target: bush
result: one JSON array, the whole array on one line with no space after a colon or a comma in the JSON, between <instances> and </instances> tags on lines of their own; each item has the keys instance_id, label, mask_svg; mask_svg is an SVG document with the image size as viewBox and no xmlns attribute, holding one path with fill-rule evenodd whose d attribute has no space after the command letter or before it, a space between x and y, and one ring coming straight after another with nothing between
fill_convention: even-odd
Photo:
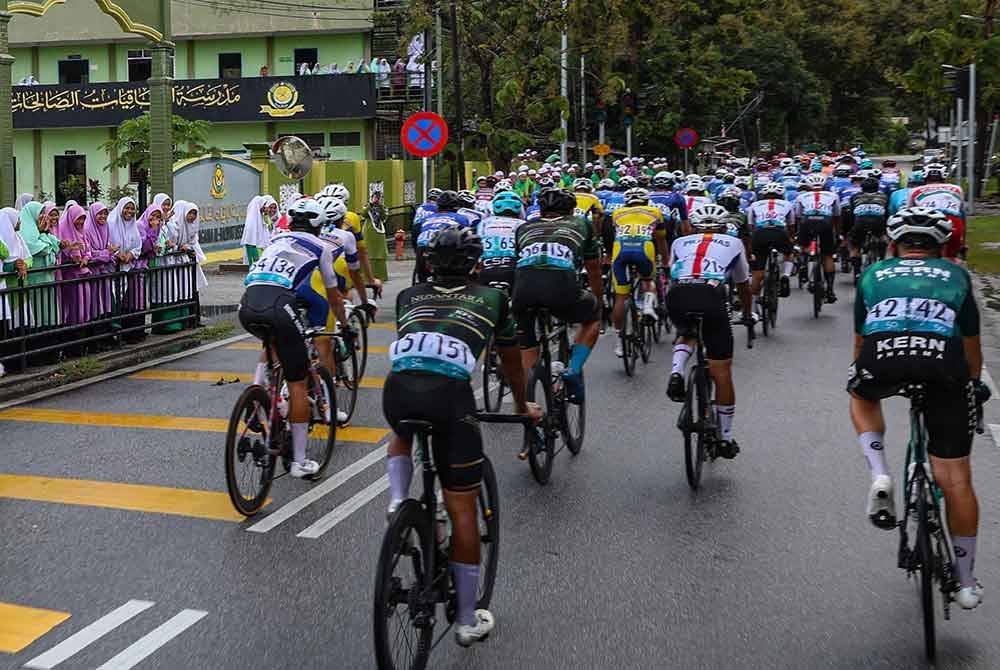
<instances>
[{"instance_id":1,"label":"bush","mask_svg":"<svg viewBox=\"0 0 1000 670\"><path fill-rule=\"evenodd\" d=\"M118 200L124 197L130 197L135 198L137 192L129 185L127 184L120 187L113 187L107 190L108 203L112 208L118 201Z\"/></svg>"}]
</instances>

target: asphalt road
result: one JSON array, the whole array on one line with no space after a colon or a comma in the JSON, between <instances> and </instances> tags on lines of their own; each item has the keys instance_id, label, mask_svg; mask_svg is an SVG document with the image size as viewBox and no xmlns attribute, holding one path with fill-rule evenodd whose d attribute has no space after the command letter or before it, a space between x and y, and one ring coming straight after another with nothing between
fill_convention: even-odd
<instances>
[{"instance_id":1,"label":"asphalt road","mask_svg":"<svg viewBox=\"0 0 1000 670\"><path fill-rule=\"evenodd\" d=\"M804 291L783 302L776 334L747 351L743 331L738 329L736 361L738 459L707 465L702 490L692 494L686 483L675 406L664 395L671 349L662 343L634 379L625 378L610 337L602 338L588 365L588 427L581 455L559 454L550 485L541 488L516 456L520 429L487 426L486 442L500 481L502 542L494 602L497 630L486 643L465 651L446 638L431 657L431 668L494 668L924 668L916 586L895 565L897 535L872 529L863 513L868 477L848 419L844 381L850 359L852 290L842 278L839 302L813 320ZM252 521L233 521L224 497L223 435L210 420L225 420L256 358L253 350L223 347L155 368L141 378L124 377L0 413L4 479L0 479L0 632L0 667L216 669L374 668L371 627L374 570L385 520L381 430L356 432L367 441L340 444L326 483L278 480L267 512ZM982 511L978 574L988 591L983 606L939 624L940 668L996 668L1000 650L996 592L1000 594L1000 456L988 434L978 439L973 458ZM893 468L901 470L906 430L904 401L890 401L888 447ZM384 430L379 388L364 389L354 426ZM185 380L182 371L204 374L241 372L241 384ZM386 374L385 354L372 354L368 374L377 380ZM387 346L394 332L373 328L370 343ZM1000 408L988 407L987 419L1000 424ZM332 512L340 521L314 526ZM204 506L188 504L200 494Z\"/></svg>"}]
</instances>

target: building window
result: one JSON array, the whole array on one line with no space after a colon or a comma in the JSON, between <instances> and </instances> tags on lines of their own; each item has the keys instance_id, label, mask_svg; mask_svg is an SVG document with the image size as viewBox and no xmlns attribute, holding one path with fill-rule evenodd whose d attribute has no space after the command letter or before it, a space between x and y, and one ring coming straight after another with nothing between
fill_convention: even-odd
<instances>
[{"instance_id":1,"label":"building window","mask_svg":"<svg viewBox=\"0 0 1000 670\"><path fill-rule=\"evenodd\" d=\"M143 82L148 80L151 75L151 54L149 50L129 50L127 53L128 75L128 81L133 82Z\"/></svg>"},{"instance_id":2,"label":"building window","mask_svg":"<svg viewBox=\"0 0 1000 670\"><path fill-rule=\"evenodd\" d=\"M89 61L78 57L72 58L68 60L60 60L58 63L59 84L85 84L89 82Z\"/></svg>"},{"instance_id":3,"label":"building window","mask_svg":"<svg viewBox=\"0 0 1000 670\"><path fill-rule=\"evenodd\" d=\"M77 200L81 204L86 204L86 187L87 181L86 156L82 155L68 154L70 155L54 156L55 165L56 193L56 205L63 206L69 198ZM83 187L82 193L66 192L63 187L71 177L75 177L78 185Z\"/></svg>"},{"instance_id":4,"label":"building window","mask_svg":"<svg viewBox=\"0 0 1000 670\"><path fill-rule=\"evenodd\" d=\"M318 49L314 48L302 48L294 50L294 74L298 75L300 71L302 64L308 65L310 69L314 68L318 61Z\"/></svg>"},{"instance_id":5,"label":"building window","mask_svg":"<svg viewBox=\"0 0 1000 670\"><path fill-rule=\"evenodd\" d=\"M330 147L353 147L361 145L361 132L350 131L348 132L330 132Z\"/></svg>"},{"instance_id":6,"label":"building window","mask_svg":"<svg viewBox=\"0 0 1000 670\"><path fill-rule=\"evenodd\" d=\"M218 61L219 77L225 79L234 79L242 77L242 57L241 53L220 53L218 56Z\"/></svg>"},{"instance_id":7,"label":"building window","mask_svg":"<svg viewBox=\"0 0 1000 670\"><path fill-rule=\"evenodd\" d=\"M293 135L303 140L311 149L320 150L324 147L324 133L296 133L294 134L283 134L279 135L279 138Z\"/></svg>"}]
</instances>

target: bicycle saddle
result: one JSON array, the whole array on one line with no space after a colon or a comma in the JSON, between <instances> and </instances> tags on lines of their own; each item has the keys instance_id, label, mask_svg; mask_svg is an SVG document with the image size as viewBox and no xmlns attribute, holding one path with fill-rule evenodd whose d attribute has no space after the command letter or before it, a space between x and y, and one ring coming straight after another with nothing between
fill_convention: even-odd
<instances>
[{"instance_id":1,"label":"bicycle saddle","mask_svg":"<svg viewBox=\"0 0 1000 670\"><path fill-rule=\"evenodd\" d=\"M428 421L411 419L409 420L403 420L399 422L399 428L409 428L418 433L430 434L433 430L433 424Z\"/></svg>"}]
</instances>

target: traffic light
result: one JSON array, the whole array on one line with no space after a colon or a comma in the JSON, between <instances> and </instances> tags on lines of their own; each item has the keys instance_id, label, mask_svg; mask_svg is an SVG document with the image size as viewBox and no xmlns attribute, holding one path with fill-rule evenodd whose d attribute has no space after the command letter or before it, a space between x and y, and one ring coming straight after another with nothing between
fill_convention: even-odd
<instances>
[{"instance_id":1,"label":"traffic light","mask_svg":"<svg viewBox=\"0 0 1000 670\"><path fill-rule=\"evenodd\" d=\"M602 123L607 120L607 112L605 103L603 99L598 98L595 105L595 110L594 117L595 121Z\"/></svg>"},{"instance_id":2,"label":"traffic light","mask_svg":"<svg viewBox=\"0 0 1000 670\"><path fill-rule=\"evenodd\" d=\"M624 125L631 125L636 111L635 98L630 89L626 88L621 97L621 101L623 121Z\"/></svg>"}]
</instances>

